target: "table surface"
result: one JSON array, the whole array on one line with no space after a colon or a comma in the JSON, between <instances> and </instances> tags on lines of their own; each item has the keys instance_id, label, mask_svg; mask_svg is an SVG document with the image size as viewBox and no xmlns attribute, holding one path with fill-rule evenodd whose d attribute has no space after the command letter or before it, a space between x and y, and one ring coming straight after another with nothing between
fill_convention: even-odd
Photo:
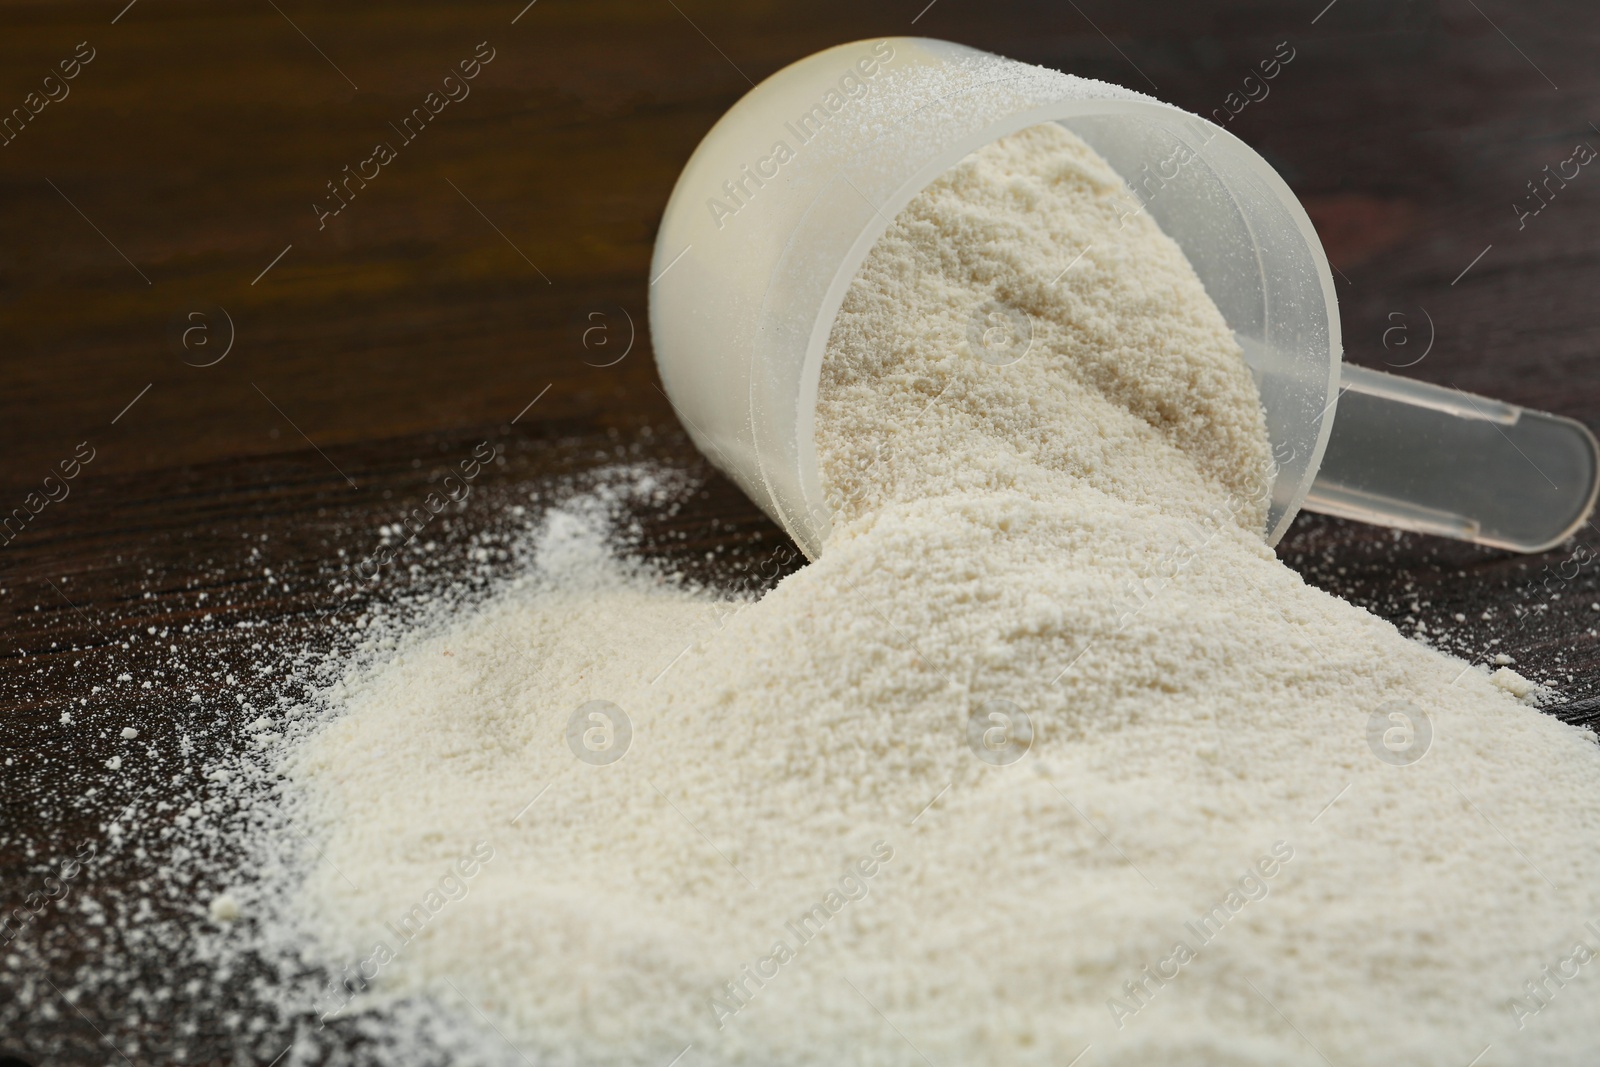
<instances>
[{"instance_id":1,"label":"table surface","mask_svg":"<svg viewBox=\"0 0 1600 1067\"><path fill-rule=\"evenodd\" d=\"M1532 216L1528 186L1584 142L1600 146L1599 9L1551 2L1109 3L734 4L712 0L354 5L110 0L0 8L0 108L29 107L0 149L0 493L0 513L25 504L63 460L94 456L0 551L0 756L0 911L21 907L46 859L103 836L107 822L173 770L159 758L113 772L110 723L141 715L159 737L178 678L204 695L270 693L274 680L252 670L263 644L336 648L338 621L457 565L520 504L623 459L681 472L697 486L676 515L646 515L641 548L717 582L769 581L772 559L797 566L786 538L692 450L658 387L645 325L651 239L677 172L707 128L755 81L821 47L863 37L925 33L1129 86L1210 116L1283 41L1295 56L1228 127L1265 155L1302 198L1335 265L1347 359L1599 424L1600 176L1581 172ZM1600 600L1591 527L1562 549L1531 558L1305 514L1278 549L1309 580L1464 655L1502 653L1571 702L1600 693ZM94 999L8 1016L5 1001L119 950L54 910L42 913L0 952L0 1051L29 1063L172 1062L178 1027L173 1012ZM480 440L502 450L467 507L440 528L432 562L390 569L360 599L341 601L338 576ZM334 217L329 188L459 63L490 54L466 99L452 103ZM163 857L106 847L84 888L114 914L138 908L138 882ZM188 1062L253 1061L218 1024L182 1038ZM192 670L199 662L240 675L232 686ZM44 80L79 56L70 82ZM1556 713L1593 722L1583 704Z\"/></svg>"}]
</instances>

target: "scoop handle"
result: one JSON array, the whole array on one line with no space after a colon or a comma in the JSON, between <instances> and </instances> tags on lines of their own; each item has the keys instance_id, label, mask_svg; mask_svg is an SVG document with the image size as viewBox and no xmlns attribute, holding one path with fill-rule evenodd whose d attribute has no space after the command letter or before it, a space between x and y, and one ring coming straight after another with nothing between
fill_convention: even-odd
<instances>
[{"instance_id":1,"label":"scoop handle","mask_svg":"<svg viewBox=\"0 0 1600 1067\"><path fill-rule=\"evenodd\" d=\"M1559 545L1589 520L1600 484L1600 446L1588 428L1578 421L1346 363L1326 453L1303 506L1308 510L1396 528L1424 532L1521 552L1538 552Z\"/></svg>"}]
</instances>

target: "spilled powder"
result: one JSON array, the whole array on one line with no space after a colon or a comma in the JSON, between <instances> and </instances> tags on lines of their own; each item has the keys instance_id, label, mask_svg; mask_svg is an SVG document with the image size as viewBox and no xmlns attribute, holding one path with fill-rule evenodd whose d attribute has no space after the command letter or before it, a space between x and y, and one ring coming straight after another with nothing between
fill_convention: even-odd
<instances>
[{"instance_id":1,"label":"spilled powder","mask_svg":"<svg viewBox=\"0 0 1600 1067\"><path fill-rule=\"evenodd\" d=\"M295 885L304 956L339 973L317 1004L330 1019L366 1018L387 1034L385 1063L424 1062L407 1035L449 1035L454 1063L621 1064L1456 1064L1590 1064L1600 1046L1600 985L1576 945L1600 950L1600 751L1593 738L1524 704L1539 694L1505 667L1493 675L1406 639L1387 623L1304 584L1261 541L1271 457L1252 383L1233 338L1183 257L1090 148L1053 125L1022 132L977 152L914 199L877 244L845 299L822 368L817 445L835 524L822 556L754 603L697 590L612 552L609 512L580 499L547 515L526 578L446 628L406 641L388 664L349 677L329 694L343 711L286 760L318 859ZM312 1061L310 1038L284 1062Z\"/></svg>"}]
</instances>

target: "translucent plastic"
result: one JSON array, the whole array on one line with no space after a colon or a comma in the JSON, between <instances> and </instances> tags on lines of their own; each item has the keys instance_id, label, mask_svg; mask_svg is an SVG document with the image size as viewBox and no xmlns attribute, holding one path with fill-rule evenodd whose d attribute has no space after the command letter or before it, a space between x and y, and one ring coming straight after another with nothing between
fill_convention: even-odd
<instances>
[{"instance_id":1,"label":"translucent plastic","mask_svg":"<svg viewBox=\"0 0 1600 1067\"><path fill-rule=\"evenodd\" d=\"M1600 454L1594 436L1578 421L1346 364L1343 371L1338 421L1305 505L1310 510L1527 552L1559 545L1584 523L1595 503Z\"/></svg>"},{"instance_id":2,"label":"translucent plastic","mask_svg":"<svg viewBox=\"0 0 1600 1067\"><path fill-rule=\"evenodd\" d=\"M846 289L889 221L930 182L976 148L1028 126L1055 120L1083 138L1116 168L1163 230L1180 245L1241 343L1260 390L1278 468L1264 537L1275 544L1313 488L1337 411L1341 351L1336 301L1329 268L1308 217L1276 172L1242 142L1207 121L1132 91L927 38L893 38L838 46L794 63L751 90L707 134L679 178L662 220L652 268L650 315L656 358L669 398L697 445L812 556L819 555L831 522L819 479L814 437L817 392L824 347ZM1415 512L1398 508L1394 480L1372 479L1373 462L1342 467L1339 501L1324 508L1349 515L1353 493L1365 492L1362 518L1416 527ZM1388 416L1405 422L1412 408L1395 400Z\"/></svg>"}]
</instances>

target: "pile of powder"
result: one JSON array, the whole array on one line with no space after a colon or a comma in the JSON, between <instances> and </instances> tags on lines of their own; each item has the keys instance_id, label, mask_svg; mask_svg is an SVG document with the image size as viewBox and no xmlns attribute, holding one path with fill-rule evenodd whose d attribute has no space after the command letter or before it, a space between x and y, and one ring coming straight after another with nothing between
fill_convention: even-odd
<instances>
[{"instance_id":1,"label":"pile of powder","mask_svg":"<svg viewBox=\"0 0 1600 1067\"><path fill-rule=\"evenodd\" d=\"M295 753L288 769L308 799L322 861L300 887L309 956L346 970L319 1010L397 1020L417 1003L483 1033L452 1061L563 1064L1436 1064L1591 1063L1600 1044L1600 986L1580 945L1600 948L1600 751L1592 737L1525 706L1488 673L1409 641L1387 623L1302 583L1261 541L1270 455L1251 379L1227 327L1189 266L1102 159L1062 128L1028 129L980 150L918 196L877 244L845 299L822 368L817 444L836 517L822 556L755 603L716 601L607 553L603 523L559 511L546 522L534 576L444 633L413 642L388 666L340 688L346 713Z\"/></svg>"}]
</instances>

